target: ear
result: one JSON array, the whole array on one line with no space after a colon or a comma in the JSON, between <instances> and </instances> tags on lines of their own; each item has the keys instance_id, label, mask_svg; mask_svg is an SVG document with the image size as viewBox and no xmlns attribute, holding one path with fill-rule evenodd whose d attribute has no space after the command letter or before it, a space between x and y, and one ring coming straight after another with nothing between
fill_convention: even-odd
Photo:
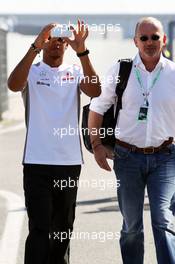
<instances>
[{"instance_id":1,"label":"ear","mask_svg":"<svg viewBox=\"0 0 175 264\"><path fill-rule=\"evenodd\" d=\"M133 38L135 39L133 39L136 47L138 47L138 42L136 37Z\"/></svg>"},{"instance_id":2,"label":"ear","mask_svg":"<svg viewBox=\"0 0 175 264\"><path fill-rule=\"evenodd\" d=\"M166 46L167 40L167 36L164 34L163 38L163 42L164 46Z\"/></svg>"}]
</instances>

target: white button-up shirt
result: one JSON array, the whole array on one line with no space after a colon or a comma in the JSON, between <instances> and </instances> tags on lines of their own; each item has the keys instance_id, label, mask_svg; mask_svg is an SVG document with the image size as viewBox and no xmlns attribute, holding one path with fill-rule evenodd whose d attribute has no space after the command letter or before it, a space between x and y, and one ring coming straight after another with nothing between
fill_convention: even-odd
<instances>
[{"instance_id":1,"label":"white button-up shirt","mask_svg":"<svg viewBox=\"0 0 175 264\"><path fill-rule=\"evenodd\" d=\"M170 137L175 137L175 63L161 56L159 61L152 73L147 71L138 53L133 61L133 65L126 89L125 90L122 97L122 109L120 110L117 122L116 129L120 133L116 133L116 138L128 143L135 145L138 147L147 147L152 146L157 147ZM115 93L117 77L119 72L119 63L116 63L108 72L106 76L105 81L102 86L102 92L100 96L92 100L90 110L98 113L102 115L106 112L109 107L116 102L116 93ZM136 77L135 71L136 67L139 70L144 89L149 93L148 99L149 103L147 118L147 122L142 122L138 121L138 116L140 109L144 102L143 92ZM150 91L149 90L152 83L161 67L162 67L159 77Z\"/></svg>"}]
</instances>

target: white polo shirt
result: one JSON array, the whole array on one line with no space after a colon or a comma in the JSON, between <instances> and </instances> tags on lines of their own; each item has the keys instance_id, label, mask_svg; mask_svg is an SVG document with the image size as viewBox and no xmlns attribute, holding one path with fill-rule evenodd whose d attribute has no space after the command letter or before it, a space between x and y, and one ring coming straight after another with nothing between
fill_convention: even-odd
<instances>
[{"instance_id":1,"label":"white polo shirt","mask_svg":"<svg viewBox=\"0 0 175 264\"><path fill-rule=\"evenodd\" d=\"M170 137L175 137L175 63L161 56L160 60L152 72L147 71L138 53L133 62L133 65L126 89L125 90L122 97L122 108L119 113L116 128L116 138L125 142L141 147L147 147L152 146L156 147L162 144L162 142L166 140ZM114 102L115 104L116 96L115 92L117 76L119 72L119 63L116 63L109 71L106 76L106 81L102 87L102 92L100 96L92 100L90 108L93 111L103 115ZM139 122L137 119L140 108L143 104L144 100L142 93L142 91L135 74L135 68L138 68L145 90L148 91L152 83L159 71L161 66L162 68L159 77L150 91L148 97L149 105L147 122Z\"/></svg>"},{"instance_id":2,"label":"white polo shirt","mask_svg":"<svg viewBox=\"0 0 175 264\"><path fill-rule=\"evenodd\" d=\"M80 143L80 138L78 125L79 113L79 92L78 83L83 76L80 67L76 65L69 65L63 64L59 67L53 68L43 62L31 66L28 78L28 87L23 92L26 104L26 120L27 130L23 161L24 164L37 164L60 165L75 165L82 164L82 155Z\"/></svg>"}]
</instances>

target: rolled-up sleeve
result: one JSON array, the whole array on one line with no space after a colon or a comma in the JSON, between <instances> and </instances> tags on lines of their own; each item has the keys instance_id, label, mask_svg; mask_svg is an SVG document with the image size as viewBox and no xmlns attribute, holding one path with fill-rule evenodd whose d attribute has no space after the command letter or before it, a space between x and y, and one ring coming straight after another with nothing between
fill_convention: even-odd
<instances>
[{"instance_id":1,"label":"rolled-up sleeve","mask_svg":"<svg viewBox=\"0 0 175 264\"><path fill-rule=\"evenodd\" d=\"M116 102L116 94L115 92L117 83L119 80L118 76L119 70L119 63L117 63L111 67L107 73L104 79L104 80L101 81L102 85L102 91L99 97L96 97L91 100L90 109L90 110L102 115L110 108L110 106Z\"/></svg>"}]
</instances>

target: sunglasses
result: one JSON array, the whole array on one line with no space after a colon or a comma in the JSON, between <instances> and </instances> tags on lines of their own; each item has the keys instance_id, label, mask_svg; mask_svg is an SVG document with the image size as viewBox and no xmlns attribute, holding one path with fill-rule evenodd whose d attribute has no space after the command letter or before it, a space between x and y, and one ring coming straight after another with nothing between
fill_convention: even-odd
<instances>
[{"instance_id":1,"label":"sunglasses","mask_svg":"<svg viewBox=\"0 0 175 264\"><path fill-rule=\"evenodd\" d=\"M154 41L158 41L160 38L160 36L155 34L154 34L150 37L149 37L146 35L141 36L140 39L142 42L145 42L149 40L150 39Z\"/></svg>"},{"instance_id":2,"label":"sunglasses","mask_svg":"<svg viewBox=\"0 0 175 264\"><path fill-rule=\"evenodd\" d=\"M56 38L58 42L59 40L59 42L64 44L66 42L63 38L60 37ZM52 39L49 35L48 41L49 40L53 39L53 37Z\"/></svg>"}]
</instances>

